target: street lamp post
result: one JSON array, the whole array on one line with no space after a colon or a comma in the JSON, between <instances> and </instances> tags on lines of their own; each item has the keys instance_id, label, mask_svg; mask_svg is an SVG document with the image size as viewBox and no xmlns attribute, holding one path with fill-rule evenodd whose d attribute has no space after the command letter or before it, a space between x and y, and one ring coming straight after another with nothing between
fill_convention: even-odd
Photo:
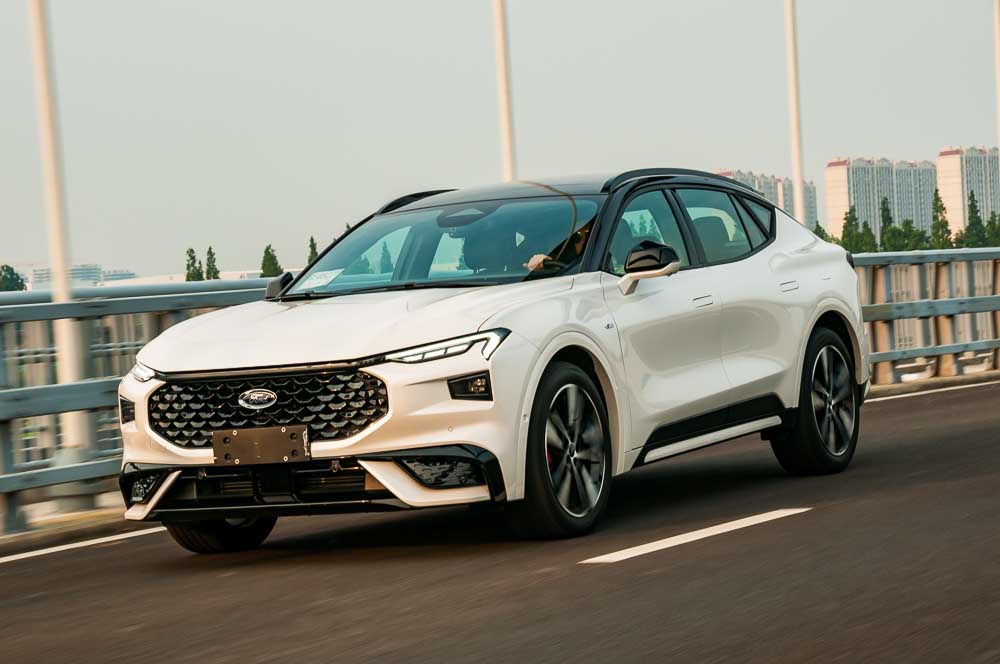
<instances>
[{"instance_id":1,"label":"street lamp post","mask_svg":"<svg viewBox=\"0 0 1000 664\"><path fill-rule=\"evenodd\" d=\"M510 64L508 50L508 39L506 21L505 0L493 0L494 28L494 33L496 45L496 63L502 164L504 181L513 181L516 177L516 167L510 79Z\"/></svg>"},{"instance_id":2,"label":"street lamp post","mask_svg":"<svg viewBox=\"0 0 1000 664\"><path fill-rule=\"evenodd\" d=\"M798 64L797 51L796 4L795 0L785 0L786 60L787 81L789 101L791 144L792 154L794 208L791 212L801 223L808 226L810 220L805 219L805 191L802 161L802 136L800 116Z\"/></svg>"},{"instance_id":3,"label":"street lamp post","mask_svg":"<svg viewBox=\"0 0 1000 664\"><path fill-rule=\"evenodd\" d=\"M34 72L48 242L51 276L51 294L53 302L66 302L72 299L69 268L70 260L68 237L64 216L64 202L55 93L53 84L45 0L28 0L32 37ZM82 377L83 353L79 323L70 319L61 319L53 322L57 359L57 378L60 383L78 382ZM54 458L55 463L75 463L83 460L93 438L89 414L85 412L66 413L61 417L62 443ZM70 501L73 507L86 507L90 500L84 498Z\"/></svg>"}]
</instances>

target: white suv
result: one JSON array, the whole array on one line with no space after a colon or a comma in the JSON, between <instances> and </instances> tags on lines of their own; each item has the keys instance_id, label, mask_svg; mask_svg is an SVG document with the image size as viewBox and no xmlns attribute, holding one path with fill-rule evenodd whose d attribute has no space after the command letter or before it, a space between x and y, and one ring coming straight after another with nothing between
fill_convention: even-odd
<instances>
[{"instance_id":1,"label":"white suv","mask_svg":"<svg viewBox=\"0 0 1000 664\"><path fill-rule=\"evenodd\" d=\"M485 503L499 504L519 533L562 537L590 531L607 504L612 478L638 466L753 432L768 440L782 466L795 475L844 470L854 454L869 377L867 346L851 255L818 238L758 193L723 177L681 169L649 169L605 177L510 183L487 188L418 193L392 201L331 245L295 279L288 273L270 283L265 300L209 313L175 325L145 347L119 389L125 460L120 480L129 519L163 521L180 545L200 553L255 547L265 539L279 516Z\"/></svg>"}]
</instances>

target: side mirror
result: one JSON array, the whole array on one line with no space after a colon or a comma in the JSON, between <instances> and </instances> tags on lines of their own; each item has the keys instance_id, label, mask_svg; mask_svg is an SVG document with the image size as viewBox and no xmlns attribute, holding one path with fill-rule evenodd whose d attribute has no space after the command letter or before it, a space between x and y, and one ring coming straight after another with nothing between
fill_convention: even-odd
<instances>
[{"instance_id":1,"label":"side mirror","mask_svg":"<svg viewBox=\"0 0 1000 664\"><path fill-rule=\"evenodd\" d=\"M639 280L671 275L679 271L681 264L680 258L672 247L654 242L646 239L630 251L627 257L625 265L625 274L619 281L619 288L623 295L630 295L635 289Z\"/></svg>"},{"instance_id":2,"label":"side mirror","mask_svg":"<svg viewBox=\"0 0 1000 664\"><path fill-rule=\"evenodd\" d=\"M288 272L284 272L283 274L270 280L267 284L265 294L265 300L273 300L277 299L285 288L290 284L293 279L292 273Z\"/></svg>"}]
</instances>

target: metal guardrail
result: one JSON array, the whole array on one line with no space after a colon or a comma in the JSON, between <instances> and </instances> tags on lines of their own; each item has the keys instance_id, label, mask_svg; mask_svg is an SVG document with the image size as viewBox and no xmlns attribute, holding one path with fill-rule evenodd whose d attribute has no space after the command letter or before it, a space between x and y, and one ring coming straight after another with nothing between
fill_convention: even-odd
<instances>
[{"instance_id":1,"label":"metal guardrail","mask_svg":"<svg viewBox=\"0 0 1000 664\"><path fill-rule=\"evenodd\" d=\"M1000 344L1000 248L982 248L857 254L854 258L861 285L864 318L868 326L875 383L891 383L914 377L951 376L968 371L995 368L998 363L997 351ZM895 363L920 359L924 364L902 367Z\"/></svg>"},{"instance_id":2,"label":"metal guardrail","mask_svg":"<svg viewBox=\"0 0 1000 664\"><path fill-rule=\"evenodd\" d=\"M116 449L92 451L89 461L56 467L47 460L15 459L15 421L82 410L109 409L117 407L118 374L71 384L12 387L9 368L18 362L40 362L50 375L54 352L50 346L6 349L4 330L64 318L94 320L112 317L154 317L141 337L90 344L92 352L122 353L130 365L132 356L145 341L182 318L185 312L229 306L262 298L266 279L91 288L74 291L74 302L53 304L46 292L0 293L0 496L3 500L4 531L24 528L19 501L19 492L63 483L92 480L117 474L121 462ZM996 352L1000 344L1000 249L964 249L960 250L859 254L854 257L860 281L864 316L869 328L875 383L895 382L916 375L953 375L971 368L996 367ZM899 365L910 360L923 360L923 364Z\"/></svg>"},{"instance_id":3,"label":"metal guardrail","mask_svg":"<svg viewBox=\"0 0 1000 664\"><path fill-rule=\"evenodd\" d=\"M117 408L117 391L120 375L96 378L70 384L48 384L12 387L23 381L12 375L33 365L51 380L55 351L49 344L51 333L37 326L62 318L91 321L116 317L141 317L146 324L142 338L90 343L91 352L122 355L130 363L139 347L166 327L180 321L187 312L230 306L262 299L267 279L192 282L78 289L74 291L75 302L52 304L49 292L0 293L0 497L3 503L3 532L12 532L26 528L20 498L22 491L71 482L95 480L117 474L121 465L120 449L90 450L85 462L54 466L49 459L28 460L17 458L17 437L24 432L58 428L58 424L14 427L14 423L70 412ZM33 348L20 348L17 339L26 344L42 344ZM5 339L14 338L14 349L8 349ZM36 326L26 335L25 326ZM37 341L22 341L29 336ZM14 335L4 334L13 328Z\"/></svg>"}]
</instances>

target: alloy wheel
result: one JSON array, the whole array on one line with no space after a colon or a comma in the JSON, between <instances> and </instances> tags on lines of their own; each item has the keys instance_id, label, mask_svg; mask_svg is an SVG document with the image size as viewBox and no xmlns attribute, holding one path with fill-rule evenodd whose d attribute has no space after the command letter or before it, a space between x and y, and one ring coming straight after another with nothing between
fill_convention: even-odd
<instances>
[{"instance_id":1,"label":"alloy wheel","mask_svg":"<svg viewBox=\"0 0 1000 664\"><path fill-rule=\"evenodd\" d=\"M583 517L594 509L601 495L606 477L606 448L607 442L600 415L590 395L578 385L571 383L560 388L550 404L545 433L545 450L550 480L557 499L565 511L575 517Z\"/></svg>"},{"instance_id":2,"label":"alloy wheel","mask_svg":"<svg viewBox=\"0 0 1000 664\"><path fill-rule=\"evenodd\" d=\"M811 396L814 415L819 435L826 449L834 456L840 456L848 450L854 433L856 414L856 399L848 364L841 352L835 346L827 345L820 349L814 364Z\"/></svg>"}]
</instances>

